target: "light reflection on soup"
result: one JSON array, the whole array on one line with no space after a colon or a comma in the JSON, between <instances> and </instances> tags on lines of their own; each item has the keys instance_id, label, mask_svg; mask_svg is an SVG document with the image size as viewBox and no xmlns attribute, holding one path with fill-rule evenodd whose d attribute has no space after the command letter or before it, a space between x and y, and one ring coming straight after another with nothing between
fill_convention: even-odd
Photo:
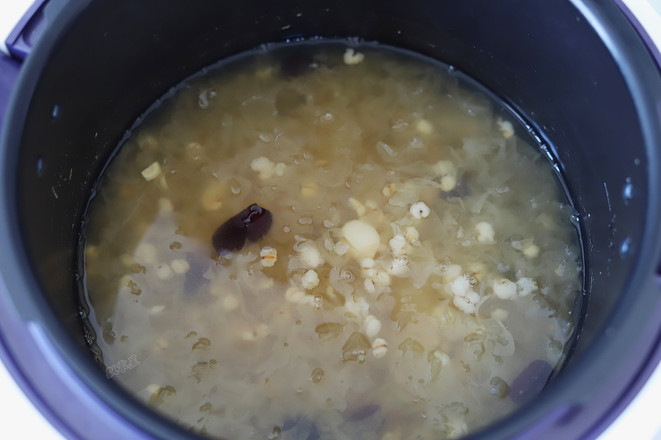
<instances>
[{"instance_id":1,"label":"light reflection on soup","mask_svg":"<svg viewBox=\"0 0 661 440\"><path fill-rule=\"evenodd\" d=\"M277 48L240 57L190 81L146 118L113 160L90 207L85 252L86 287L99 348L108 367L133 358L132 368L112 370L118 383L166 415L197 432L232 439L433 439L458 437L498 419L538 392L561 359L574 329L571 310L581 286L580 249L569 207L547 161L515 132L525 131L485 95L462 81L456 72L413 56L369 45L352 51L337 43ZM255 203L273 215L266 232L242 238L240 229L220 226Z\"/></svg>"}]
</instances>

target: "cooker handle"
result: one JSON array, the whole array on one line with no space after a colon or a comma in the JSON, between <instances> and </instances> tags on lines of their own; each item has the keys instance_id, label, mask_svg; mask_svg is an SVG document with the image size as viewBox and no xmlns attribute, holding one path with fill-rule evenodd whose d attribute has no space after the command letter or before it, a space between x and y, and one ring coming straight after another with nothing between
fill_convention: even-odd
<instances>
[{"instance_id":1,"label":"cooker handle","mask_svg":"<svg viewBox=\"0 0 661 440\"><path fill-rule=\"evenodd\" d=\"M26 58L52 18L63 4L71 0L0 0L2 4L0 11L0 135L1 135L5 112L9 102L10 96L18 77L22 61Z\"/></svg>"},{"instance_id":2,"label":"cooker handle","mask_svg":"<svg viewBox=\"0 0 661 440\"><path fill-rule=\"evenodd\" d=\"M3 4L3 10L0 19L0 50L12 58L23 61L29 53L32 47L45 28L45 23L43 11L44 7L48 0L12 0Z\"/></svg>"},{"instance_id":3,"label":"cooker handle","mask_svg":"<svg viewBox=\"0 0 661 440\"><path fill-rule=\"evenodd\" d=\"M657 65L661 68L661 13L654 9L650 2L645 0L614 0L617 5L634 27L656 61Z\"/></svg>"}]
</instances>

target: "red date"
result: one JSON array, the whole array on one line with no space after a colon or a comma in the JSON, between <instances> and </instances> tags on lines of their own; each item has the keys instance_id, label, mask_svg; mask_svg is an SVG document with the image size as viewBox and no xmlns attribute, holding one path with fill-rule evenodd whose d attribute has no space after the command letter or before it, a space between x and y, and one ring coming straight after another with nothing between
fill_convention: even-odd
<instances>
[{"instance_id":1,"label":"red date","mask_svg":"<svg viewBox=\"0 0 661 440\"><path fill-rule=\"evenodd\" d=\"M224 222L221 226L217 228L212 237L212 246L221 257L233 251L240 250L248 242L254 242L260 240L270 229L272 222L272 213L256 204L253 204L248 207Z\"/></svg>"}]
</instances>

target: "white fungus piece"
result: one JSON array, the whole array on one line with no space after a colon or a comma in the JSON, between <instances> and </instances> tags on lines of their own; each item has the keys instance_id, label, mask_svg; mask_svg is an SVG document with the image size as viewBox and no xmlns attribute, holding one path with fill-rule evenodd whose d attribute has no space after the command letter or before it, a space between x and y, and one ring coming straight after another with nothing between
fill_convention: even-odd
<instances>
[{"instance_id":1,"label":"white fungus piece","mask_svg":"<svg viewBox=\"0 0 661 440\"><path fill-rule=\"evenodd\" d=\"M172 202L168 199L164 197L160 197L158 201L159 211L162 212L172 212L173 210L173 206Z\"/></svg>"},{"instance_id":2,"label":"white fungus piece","mask_svg":"<svg viewBox=\"0 0 661 440\"><path fill-rule=\"evenodd\" d=\"M134 253L135 261L141 264L151 265L156 264L157 260L157 250L155 246L150 243L140 243L137 247Z\"/></svg>"},{"instance_id":3,"label":"white fungus piece","mask_svg":"<svg viewBox=\"0 0 661 440\"><path fill-rule=\"evenodd\" d=\"M505 138L511 138L514 134L514 129L512 123L509 121L504 120L500 118L496 121L498 125L501 132Z\"/></svg>"},{"instance_id":4,"label":"white fungus piece","mask_svg":"<svg viewBox=\"0 0 661 440\"><path fill-rule=\"evenodd\" d=\"M509 311L499 308L495 308L491 313L491 317L500 321L503 321L507 319L509 315Z\"/></svg>"},{"instance_id":5,"label":"white fungus piece","mask_svg":"<svg viewBox=\"0 0 661 440\"><path fill-rule=\"evenodd\" d=\"M261 133L258 135L258 139L263 142L266 143L270 142L272 139L272 138L269 134Z\"/></svg>"},{"instance_id":6,"label":"white fungus piece","mask_svg":"<svg viewBox=\"0 0 661 440\"><path fill-rule=\"evenodd\" d=\"M539 289L536 282L530 278L525 277L521 278L516 282L518 293L521 296L526 296L535 291Z\"/></svg>"},{"instance_id":7,"label":"white fungus piece","mask_svg":"<svg viewBox=\"0 0 661 440\"><path fill-rule=\"evenodd\" d=\"M396 187L394 183L390 183L385 185L382 189L382 194L387 197L391 197L396 191Z\"/></svg>"},{"instance_id":8,"label":"white fungus piece","mask_svg":"<svg viewBox=\"0 0 661 440\"><path fill-rule=\"evenodd\" d=\"M417 122L416 127L418 131L422 134L427 135L429 135L433 133L433 127L431 123L426 119L422 119Z\"/></svg>"},{"instance_id":9,"label":"white fungus piece","mask_svg":"<svg viewBox=\"0 0 661 440\"><path fill-rule=\"evenodd\" d=\"M381 358L385 356L387 353L388 349L387 342L382 338L376 338L372 344L372 352L373 356L377 358Z\"/></svg>"},{"instance_id":10,"label":"white fungus piece","mask_svg":"<svg viewBox=\"0 0 661 440\"><path fill-rule=\"evenodd\" d=\"M365 56L363 53L358 52L351 48L347 48L343 56L343 60L346 65L355 65L360 63L364 60Z\"/></svg>"},{"instance_id":11,"label":"white fungus piece","mask_svg":"<svg viewBox=\"0 0 661 440\"><path fill-rule=\"evenodd\" d=\"M341 229L345 239L359 256L368 257L374 257L380 245L380 237L375 228L368 223L361 220L352 220L344 224L345 225Z\"/></svg>"},{"instance_id":12,"label":"white fungus piece","mask_svg":"<svg viewBox=\"0 0 661 440\"><path fill-rule=\"evenodd\" d=\"M493 287L494 294L499 298L504 299L510 299L514 297L517 293L517 284L507 279L503 278L494 282Z\"/></svg>"},{"instance_id":13,"label":"white fungus piece","mask_svg":"<svg viewBox=\"0 0 661 440\"><path fill-rule=\"evenodd\" d=\"M381 321L373 315L368 315L365 319L364 323L365 331L365 335L370 339L375 337L380 331L382 327Z\"/></svg>"},{"instance_id":14,"label":"white fungus piece","mask_svg":"<svg viewBox=\"0 0 661 440\"><path fill-rule=\"evenodd\" d=\"M268 246L264 246L260 251L261 263L263 267L273 267L277 260L277 251L275 248Z\"/></svg>"},{"instance_id":15,"label":"white fungus piece","mask_svg":"<svg viewBox=\"0 0 661 440\"><path fill-rule=\"evenodd\" d=\"M354 209L359 217L363 217L366 214L367 210L364 204L354 198L349 198L348 202L349 202L350 206Z\"/></svg>"},{"instance_id":16,"label":"white fungus piece","mask_svg":"<svg viewBox=\"0 0 661 440\"><path fill-rule=\"evenodd\" d=\"M133 256L127 253L123 253L120 257L120 260L124 266L132 266L135 262L135 260Z\"/></svg>"},{"instance_id":17,"label":"white fungus piece","mask_svg":"<svg viewBox=\"0 0 661 440\"><path fill-rule=\"evenodd\" d=\"M412 216L417 219L421 219L429 217L431 211L429 207L425 202L420 201L412 204L409 211Z\"/></svg>"},{"instance_id":18,"label":"white fungus piece","mask_svg":"<svg viewBox=\"0 0 661 440\"><path fill-rule=\"evenodd\" d=\"M128 275L123 275L120 279L118 283L120 288L124 287L128 287L133 280L131 276L127 274Z\"/></svg>"},{"instance_id":19,"label":"white fungus piece","mask_svg":"<svg viewBox=\"0 0 661 440\"><path fill-rule=\"evenodd\" d=\"M536 245L532 243L522 249L522 253L528 258L533 259L531 258L535 258L539 255L540 251L540 248Z\"/></svg>"},{"instance_id":20,"label":"white fungus piece","mask_svg":"<svg viewBox=\"0 0 661 440\"><path fill-rule=\"evenodd\" d=\"M235 310L239 307L239 303L237 299L234 295L230 294L227 294L223 299L222 304L223 308L227 311L231 311Z\"/></svg>"},{"instance_id":21,"label":"white fungus piece","mask_svg":"<svg viewBox=\"0 0 661 440\"><path fill-rule=\"evenodd\" d=\"M188 262L184 259L175 259L171 261L170 265L174 273L181 275L181 274L185 274L190 268L190 266Z\"/></svg>"},{"instance_id":22,"label":"white fungus piece","mask_svg":"<svg viewBox=\"0 0 661 440\"><path fill-rule=\"evenodd\" d=\"M164 263L159 263L161 264L156 265L155 270L156 275L158 279L165 281L169 280L174 277L174 272L170 266L168 264Z\"/></svg>"},{"instance_id":23,"label":"white fungus piece","mask_svg":"<svg viewBox=\"0 0 661 440\"><path fill-rule=\"evenodd\" d=\"M409 143L408 146L413 149L421 149L425 147L424 141L419 137L418 136L414 136Z\"/></svg>"},{"instance_id":24,"label":"white fungus piece","mask_svg":"<svg viewBox=\"0 0 661 440\"><path fill-rule=\"evenodd\" d=\"M266 276L262 274L264 276L257 276L256 275L257 279L255 282L255 287L262 290L265 289L271 288L274 284L275 282L273 278Z\"/></svg>"},{"instance_id":25,"label":"white fungus piece","mask_svg":"<svg viewBox=\"0 0 661 440\"><path fill-rule=\"evenodd\" d=\"M251 169L259 173L259 178L262 180L266 180L272 178L275 174L275 163L269 159L262 156L255 159L251 162Z\"/></svg>"},{"instance_id":26,"label":"white fungus piece","mask_svg":"<svg viewBox=\"0 0 661 440\"><path fill-rule=\"evenodd\" d=\"M209 292L212 296L219 297L225 294L226 290L225 286L222 285L222 283L212 282L209 286Z\"/></svg>"},{"instance_id":27,"label":"white fungus piece","mask_svg":"<svg viewBox=\"0 0 661 440\"><path fill-rule=\"evenodd\" d=\"M487 269L485 265L483 263L479 262L471 262L466 265L466 273L470 274L470 276L471 276L478 279L486 273L487 273Z\"/></svg>"},{"instance_id":28,"label":"white fungus piece","mask_svg":"<svg viewBox=\"0 0 661 440\"><path fill-rule=\"evenodd\" d=\"M408 243L412 243L418 241L420 236L419 231L413 226L407 226L405 230L405 238Z\"/></svg>"},{"instance_id":29,"label":"white fungus piece","mask_svg":"<svg viewBox=\"0 0 661 440\"><path fill-rule=\"evenodd\" d=\"M497 268L498 272L502 273L506 273L509 272L510 268L510 266L504 263L500 262L499 262L497 266Z\"/></svg>"},{"instance_id":30,"label":"white fungus piece","mask_svg":"<svg viewBox=\"0 0 661 440\"><path fill-rule=\"evenodd\" d=\"M407 121L403 119L397 119L393 124L391 127L394 131L401 131L405 129L408 125Z\"/></svg>"},{"instance_id":31,"label":"white fungus piece","mask_svg":"<svg viewBox=\"0 0 661 440\"><path fill-rule=\"evenodd\" d=\"M314 244L308 243L303 243L298 250L301 262L309 269L315 269L324 264L324 260L319 251Z\"/></svg>"},{"instance_id":32,"label":"white fungus piece","mask_svg":"<svg viewBox=\"0 0 661 440\"><path fill-rule=\"evenodd\" d=\"M314 305L314 300L313 296L305 294L307 293L299 287L294 286L287 289L285 293L285 299L290 302L297 304L308 305Z\"/></svg>"},{"instance_id":33,"label":"white fungus piece","mask_svg":"<svg viewBox=\"0 0 661 440\"><path fill-rule=\"evenodd\" d=\"M438 350L433 350L432 355L433 357L440 362L441 366L445 367L449 365L450 364L450 360L449 356L445 353Z\"/></svg>"},{"instance_id":34,"label":"white fungus piece","mask_svg":"<svg viewBox=\"0 0 661 440\"><path fill-rule=\"evenodd\" d=\"M564 274L566 270L566 265L564 264L558 264L554 272L558 277L562 277Z\"/></svg>"},{"instance_id":35,"label":"white fungus piece","mask_svg":"<svg viewBox=\"0 0 661 440\"><path fill-rule=\"evenodd\" d=\"M317 195L319 190L319 185L315 182L307 182L302 185L301 190L301 195L304 197L313 197ZM324 225L325 223L327 221L324 221Z\"/></svg>"},{"instance_id":36,"label":"white fungus piece","mask_svg":"<svg viewBox=\"0 0 661 440\"><path fill-rule=\"evenodd\" d=\"M208 211L212 211L220 209L223 205L222 199L226 193L227 187L223 182L218 181L214 181L206 187L202 193L201 202L203 208Z\"/></svg>"},{"instance_id":37,"label":"white fungus piece","mask_svg":"<svg viewBox=\"0 0 661 440\"><path fill-rule=\"evenodd\" d=\"M370 200L366 200L365 205L368 211L367 214L369 214L373 215L375 219L379 221L379 222L384 221L385 215L381 208L379 204L373 200L369 199Z\"/></svg>"},{"instance_id":38,"label":"white fungus piece","mask_svg":"<svg viewBox=\"0 0 661 440\"><path fill-rule=\"evenodd\" d=\"M161 175L161 167L159 163L158 162L154 162L146 168L142 170L141 174L146 181L151 181L155 179Z\"/></svg>"},{"instance_id":39,"label":"white fungus piece","mask_svg":"<svg viewBox=\"0 0 661 440\"><path fill-rule=\"evenodd\" d=\"M483 243L495 243L495 232L491 224L487 222L483 221L476 224L475 229L477 233L477 238L478 242Z\"/></svg>"},{"instance_id":40,"label":"white fungus piece","mask_svg":"<svg viewBox=\"0 0 661 440\"><path fill-rule=\"evenodd\" d=\"M304 274L301 279L302 285L305 289L309 290L313 289L318 286L320 281L318 275L314 270L311 269L307 271Z\"/></svg>"},{"instance_id":41,"label":"white fungus piece","mask_svg":"<svg viewBox=\"0 0 661 440\"><path fill-rule=\"evenodd\" d=\"M376 284L380 286L389 286L391 281L391 279L388 273L383 271L377 271L374 277Z\"/></svg>"},{"instance_id":42,"label":"white fungus piece","mask_svg":"<svg viewBox=\"0 0 661 440\"><path fill-rule=\"evenodd\" d=\"M161 175L159 179L159 184L162 189L167 190L169 189L165 175Z\"/></svg>"},{"instance_id":43,"label":"white fungus piece","mask_svg":"<svg viewBox=\"0 0 661 440\"><path fill-rule=\"evenodd\" d=\"M329 251L333 251L335 246L335 242L329 237L328 237L324 239L324 248Z\"/></svg>"}]
</instances>

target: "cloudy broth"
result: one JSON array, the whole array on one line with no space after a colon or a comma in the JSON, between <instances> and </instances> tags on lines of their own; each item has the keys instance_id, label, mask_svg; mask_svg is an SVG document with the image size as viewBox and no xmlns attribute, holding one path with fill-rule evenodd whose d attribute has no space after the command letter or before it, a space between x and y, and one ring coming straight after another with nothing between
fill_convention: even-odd
<instances>
[{"instance_id":1,"label":"cloudy broth","mask_svg":"<svg viewBox=\"0 0 661 440\"><path fill-rule=\"evenodd\" d=\"M277 47L246 54L186 81L135 129L109 165L89 209L84 253L86 289L96 341L112 379L160 412L198 433L230 439L431 439L459 437L505 415L539 391L562 358L576 326L571 312L581 286L580 247L570 208L550 164L528 138L524 127L485 93L448 67L388 48L335 43ZM526 377L540 376L533 384Z\"/></svg>"}]
</instances>

